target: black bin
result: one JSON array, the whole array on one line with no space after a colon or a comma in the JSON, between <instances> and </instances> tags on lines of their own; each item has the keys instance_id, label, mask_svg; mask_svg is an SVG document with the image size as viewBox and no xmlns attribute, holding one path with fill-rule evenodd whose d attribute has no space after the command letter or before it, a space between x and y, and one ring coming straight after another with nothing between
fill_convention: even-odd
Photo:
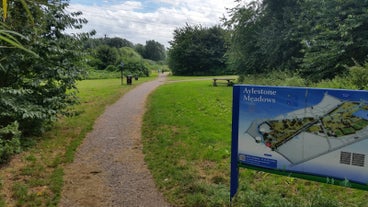
<instances>
[{"instance_id":1,"label":"black bin","mask_svg":"<svg viewBox=\"0 0 368 207\"><path fill-rule=\"evenodd\" d=\"M130 75L128 75L126 79L127 79L127 85L132 85L132 76Z\"/></svg>"},{"instance_id":2,"label":"black bin","mask_svg":"<svg viewBox=\"0 0 368 207\"><path fill-rule=\"evenodd\" d=\"M139 76L138 78L138 75L133 76L135 77L135 80L138 80Z\"/></svg>"}]
</instances>

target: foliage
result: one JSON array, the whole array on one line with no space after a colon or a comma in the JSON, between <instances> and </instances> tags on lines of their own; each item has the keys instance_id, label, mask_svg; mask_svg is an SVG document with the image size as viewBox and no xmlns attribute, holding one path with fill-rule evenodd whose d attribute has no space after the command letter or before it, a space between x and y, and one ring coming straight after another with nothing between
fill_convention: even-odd
<instances>
[{"instance_id":1,"label":"foliage","mask_svg":"<svg viewBox=\"0 0 368 207\"><path fill-rule=\"evenodd\" d=\"M325 80L318 82L320 83L315 84L317 87L328 88L353 89L366 90L368 89L368 64L366 63L363 65L357 64L353 66L348 68L348 74L339 75L330 80Z\"/></svg>"},{"instance_id":2,"label":"foliage","mask_svg":"<svg viewBox=\"0 0 368 207\"><path fill-rule=\"evenodd\" d=\"M110 65L115 65L118 63L119 57L118 50L115 48L106 45L102 45L96 48L96 56L95 58L99 60L97 65L97 69L104 70Z\"/></svg>"},{"instance_id":3,"label":"foliage","mask_svg":"<svg viewBox=\"0 0 368 207\"><path fill-rule=\"evenodd\" d=\"M107 79L120 78L121 76L121 72L119 71L112 72L110 71L90 69L87 71L86 79Z\"/></svg>"},{"instance_id":4,"label":"foliage","mask_svg":"<svg viewBox=\"0 0 368 207\"><path fill-rule=\"evenodd\" d=\"M121 60L124 64L133 63L141 63L143 60L142 56L136 51L132 48L127 47L123 47L119 49L120 60L118 61L121 62Z\"/></svg>"},{"instance_id":5,"label":"foliage","mask_svg":"<svg viewBox=\"0 0 368 207\"><path fill-rule=\"evenodd\" d=\"M133 48L134 47L133 43L128 40L118 37L111 38L107 37L103 38L90 38L83 40L83 47L86 49L93 49L103 45L108 45L106 46L117 48L117 49L123 47L129 47Z\"/></svg>"},{"instance_id":6,"label":"foliage","mask_svg":"<svg viewBox=\"0 0 368 207\"><path fill-rule=\"evenodd\" d=\"M268 73L263 73L251 75L244 75L240 76L238 81L241 83L251 84L262 85L268 85L273 84L271 85L288 86L297 86L302 87L308 85L308 81L304 80L306 79L301 78L299 74L288 71L276 70L274 70Z\"/></svg>"},{"instance_id":7,"label":"foliage","mask_svg":"<svg viewBox=\"0 0 368 207\"><path fill-rule=\"evenodd\" d=\"M136 44L135 47L135 51L141 55L143 58L145 54L145 46L142 44Z\"/></svg>"},{"instance_id":8,"label":"foliage","mask_svg":"<svg viewBox=\"0 0 368 207\"><path fill-rule=\"evenodd\" d=\"M4 127L5 126L0 126L0 164L5 162L6 161L13 155L20 152L20 132L18 129L19 125L16 121L12 123Z\"/></svg>"},{"instance_id":9,"label":"foliage","mask_svg":"<svg viewBox=\"0 0 368 207\"><path fill-rule=\"evenodd\" d=\"M345 66L352 66L356 63L362 64L366 60L368 52L368 40L365 38L368 34L368 1L359 1L349 0L345 1L339 0L319 2L315 0L306 1L302 6L303 11L296 22L302 29L304 56L302 60L301 69L302 74L314 81L333 77L339 74L348 72Z\"/></svg>"},{"instance_id":10,"label":"foliage","mask_svg":"<svg viewBox=\"0 0 368 207\"><path fill-rule=\"evenodd\" d=\"M164 45L160 44L160 43L153 40L148 40L150 41L146 41L146 46L145 44L143 56L145 59L149 59L155 61L160 61L165 60L166 56L166 51Z\"/></svg>"},{"instance_id":11,"label":"foliage","mask_svg":"<svg viewBox=\"0 0 368 207\"><path fill-rule=\"evenodd\" d=\"M275 0L253 1L245 6L242 0L237 0L238 6L229 10L230 17L224 20L224 24L232 31L229 39L230 47L228 53L230 65L241 74L248 74L265 73L277 69L293 71L297 70L302 77L315 82L325 79L331 79L337 75L348 72L346 68L355 65L354 61L362 65L368 56L368 42L365 38L368 34L368 2L350 0L346 1L338 0L327 1L307 0Z\"/></svg>"},{"instance_id":12,"label":"foliage","mask_svg":"<svg viewBox=\"0 0 368 207\"><path fill-rule=\"evenodd\" d=\"M17 48L32 54L35 56L37 56L34 52L26 48L19 42L18 38L22 38L25 39L25 37L19 33L16 32L8 29L10 28L4 23L0 22L0 41L2 42L1 47L8 48ZM2 12L3 20L5 22L7 20L8 16L8 0L2 0L2 8L0 11L1 14ZM26 0L19 0L22 5L25 12L28 17L28 20L34 23L33 17L32 17L28 6L25 1Z\"/></svg>"},{"instance_id":13,"label":"foliage","mask_svg":"<svg viewBox=\"0 0 368 207\"><path fill-rule=\"evenodd\" d=\"M135 50L131 48L123 47L122 49L121 47L119 51L120 55L120 62L123 62L124 64L123 68L120 65L119 68L120 69L123 69L123 73L125 75L135 75L148 77L149 75L149 70L146 63L147 63Z\"/></svg>"},{"instance_id":14,"label":"foliage","mask_svg":"<svg viewBox=\"0 0 368 207\"><path fill-rule=\"evenodd\" d=\"M226 69L226 60L224 56L226 51L225 39L226 31L219 26L214 26L210 28L201 27L201 25L191 26L187 24L185 27L176 29L174 32L174 36L173 41L170 42L171 47L168 54L168 60L169 66L172 70L173 74L178 75L217 75L230 73Z\"/></svg>"},{"instance_id":15,"label":"foliage","mask_svg":"<svg viewBox=\"0 0 368 207\"><path fill-rule=\"evenodd\" d=\"M78 65L80 58L78 39L84 37L84 35L67 36L62 32L69 27L79 28L87 21L83 19L77 19L81 12L67 14L64 8L68 5L66 1L41 1L27 2L27 7L33 17L31 22L26 14L24 15L24 8L21 1L11 1L9 4L9 15L5 23L8 28L18 34L25 38L18 40L25 48L32 50L34 54L14 49L10 47L4 47L0 48L1 61L0 74L0 127L6 127L16 122L19 123L19 129L24 137L41 131L57 118L59 114L68 114L68 107L72 104L77 103L75 87L76 81L82 78L82 72ZM7 45L6 41L1 41L1 45Z\"/></svg>"},{"instance_id":16,"label":"foliage","mask_svg":"<svg viewBox=\"0 0 368 207\"><path fill-rule=\"evenodd\" d=\"M297 1L289 0L266 0L264 1L253 1L247 5L244 5L241 0L236 8L229 10L230 18L225 19L224 23L231 31L231 37L229 38L230 46L228 53L230 66L239 72L239 74L251 74L264 73L273 69L282 69L287 68L293 71L296 67L295 57L300 57L299 50L301 49L298 39L294 38L289 30L293 27L290 17L300 12Z\"/></svg>"},{"instance_id":17,"label":"foliage","mask_svg":"<svg viewBox=\"0 0 368 207\"><path fill-rule=\"evenodd\" d=\"M353 84L358 88L356 89L363 89L367 90L368 88L368 62L367 62L363 65L356 64L355 66L350 67L348 79L350 79Z\"/></svg>"},{"instance_id":18,"label":"foliage","mask_svg":"<svg viewBox=\"0 0 368 207\"><path fill-rule=\"evenodd\" d=\"M123 70L123 75L129 75L148 76L151 68L155 67L155 61L151 61L142 57L139 52L135 50L136 48L126 46L118 48L107 45L98 45L100 46L88 48L88 54L84 56L87 64L82 67L88 68L89 79L100 77L120 77L116 76L116 72ZM151 52L157 54L163 58L164 58L165 54L165 50L163 46L159 43L152 40L147 42L147 43L151 42L153 46L152 47ZM108 73L97 71L93 71L93 69L109 71L114 73L106 76L104 76ZM145 53L146 53L146 46L141 45ZM155 59L153 56L149 58ZM99 76L103 74L103 76Z\"/></svg>"},{"instance_id":19,"label":"foliage","mask_svg":"<svg viewBox=\"0 0 368 207\"><path fill-rule=\"evenodd\" d=\"M126 75L135 75L148 77L149 75L149 70L144 64L140 63L127 63L129 64L125 64L123 68L123 74Z\"/></svg>"}]
</instances>

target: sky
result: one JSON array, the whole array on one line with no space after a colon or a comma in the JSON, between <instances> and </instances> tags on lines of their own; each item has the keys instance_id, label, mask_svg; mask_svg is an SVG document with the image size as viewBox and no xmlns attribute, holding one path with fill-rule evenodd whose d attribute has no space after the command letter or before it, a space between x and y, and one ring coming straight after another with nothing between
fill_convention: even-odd
<instances>
[{"instance_id":1,"label":"sky","mask_svg":"<svg viewBox=\"0 0 368 207\"><path fill-rule=\"evenodd\" d=\"M209 27L221 23L220 18L227 14L226 8L233 8L237 4L232 0L128 0L70 0L69 4L68 11L80 11L83 13L82 17L88 19L88 24L81 30L77 32L87 32L95 29L97 33L94 37L118 37L126 39L135 44L140 43L144 45L147 40L154 40L168 47L170 46L169 41L173 40L173 33L176 28L184 27L187 23L190 25L196 25L201 24L202 26Z\"/></svg>"}]
</instances>

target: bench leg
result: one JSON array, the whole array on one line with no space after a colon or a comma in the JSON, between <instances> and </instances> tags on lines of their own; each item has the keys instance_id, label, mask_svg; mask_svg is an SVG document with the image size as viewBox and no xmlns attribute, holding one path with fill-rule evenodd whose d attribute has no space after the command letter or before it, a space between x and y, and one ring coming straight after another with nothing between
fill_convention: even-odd
<instances>
[{"instance_id":1,"label":"bench leg","mask_svg":"<svg viewBox=\"0 0 368 207\"><path fill-rule=\"evenodd\" d=\"M217 86L216 80L214 80L213 85L213 86Z\"/></svg>"}]
</instances>

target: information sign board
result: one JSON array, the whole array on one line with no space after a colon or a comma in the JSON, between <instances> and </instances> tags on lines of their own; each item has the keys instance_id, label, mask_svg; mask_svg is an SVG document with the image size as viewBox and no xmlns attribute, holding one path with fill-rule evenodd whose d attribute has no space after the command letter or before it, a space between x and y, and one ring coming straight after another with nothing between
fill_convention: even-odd
<instances>
[{"instance_id":1,"label":"information sign board","mask_svg":"<svg viewBox=\"0 0 368 207\"><path fill-rule=\"evenodd\" d=\"M231 197L235 195L238 185L238 166L249 167L277 173L317 180L334 184L343 183L347 186L355 185L368 190L368 91L287 87L260 86L252 85L235 85L233 93L233 112Z\"/></svg>"}]
</instances>

